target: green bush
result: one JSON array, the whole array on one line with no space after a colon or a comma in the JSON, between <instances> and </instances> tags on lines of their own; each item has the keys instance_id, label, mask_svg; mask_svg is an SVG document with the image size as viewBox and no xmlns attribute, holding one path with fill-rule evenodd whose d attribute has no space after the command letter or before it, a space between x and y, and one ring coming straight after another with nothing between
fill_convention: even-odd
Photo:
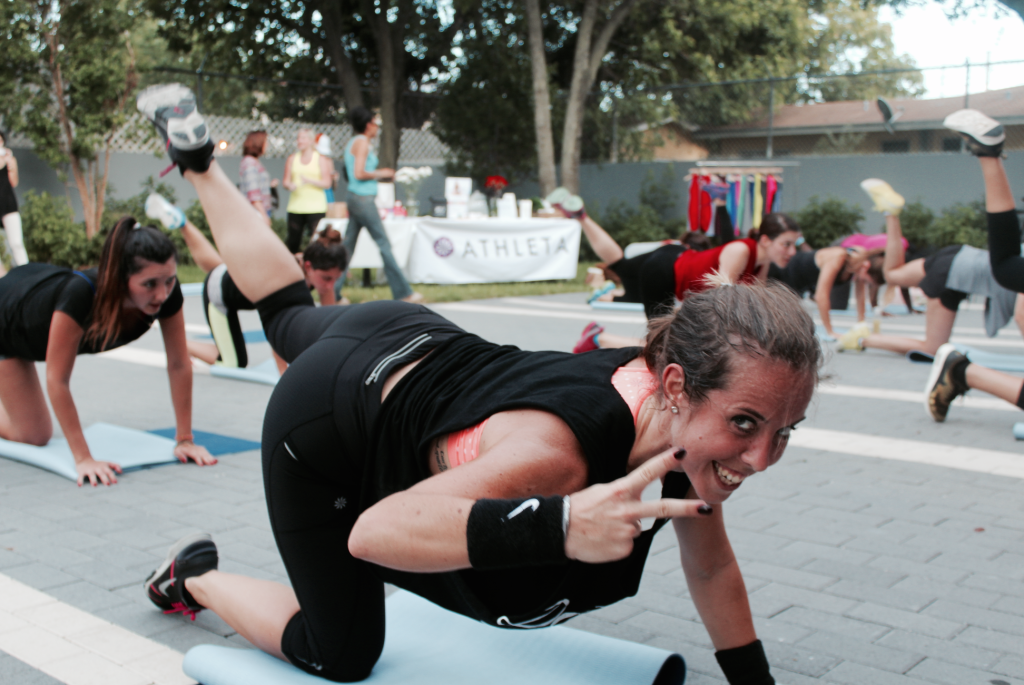
<instances>
[{"instance_id":1,"label":"green bush","mask_svg":"<svg viewBox=\"0 0 1024 685\"><path fill-rule=\"evenodd\" d=\"M812 196L807 205L794 215L808 244L815 249L829 246L836 239L860 231L860 224L865 218L860 208L834 196L821 201L818 196Z\"/></svg>"},{"instance_id":2,"label":"green bush","mask_svg":"<svg viewBox=\"0 0 1024 685\"><path fill-rule=\"evenodd\" d=\"M103 236L98 236L90 241L86 236L84 223L75 221L74 215L65 198L52 196L47 193L38 194L32 190L25 192L20 209L23 224L26 249L31 261L48 263L73 268L77 268L98 262Z\"/></svg>"},{"instance_id":3,"label":"green bush","mask_svg":"<svg viewBox=\"0 0 1024 685\"><path fill-rule=\"evenodd\" d=\"M930 231L931 240L930 247L940 248L952 245L965 244L980 248L987 249L987 222L985 209L983 201L976 201L966 205L959 203L949 208L945 209L939 217L935 219Z\"/></svg>"},{"instance_id":4,"label":"green bush","mask_svg":"<svg viewBox=\"0 0 1024 685\"><path fill-rule=\"evenodd\" d=\"M631 243L677 239L685 229L685 219L671 219L668 215L675 206L674 196L675 176L672 166L667 166L660 181L656 180L653 171L648 171L642 186L637 207L631 207L621 201L612 202L602 214L596 202L588 211L619 245L624 247ZM598 258L585 240L581 246L580 261L592 261Z\"/></svg>"},{"instance_id":5,"label":"green bush","mask_svg":"<svg viewBox=\"0 0 1024 685\"><path fill-rule=\"evenodd\" d=\"M903 235L914 249L926 249L931 240L930 231L935 219L934 213L921 202L913 202L906 205L900 215L900 221Z\"/></svg>"}]
</instances>

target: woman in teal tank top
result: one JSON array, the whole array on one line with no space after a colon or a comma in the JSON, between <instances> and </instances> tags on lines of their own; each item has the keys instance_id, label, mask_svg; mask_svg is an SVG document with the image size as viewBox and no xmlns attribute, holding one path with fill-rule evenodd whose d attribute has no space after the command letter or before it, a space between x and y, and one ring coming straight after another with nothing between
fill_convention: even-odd
<instances>
[{"instance_id":1,"label":"woman in teal tank top","mask_svg":"<svg viewBox=\"0 0 1024 685\"><path fill-rule=\"evenodd\" d=\"M389 168L377 168L379 161L377 155L370 150L370 143L380 130L381 121L364 107L357 107L350 113L354 131L358 134L346 146L344 157L348 186L347 200L349 215L349 223L345 235L344 244L349 255L353 254L360 230L365 227L377 245L383 260L386 278L393 294L393 298L411 302L420 302L424 299L420 293L413 291L396 261L375 204L378 180L390 180L394 175L394 170ZM340 301L340 288L342 283L339 278L336 295Z\"/></svg>"}]
</instances>

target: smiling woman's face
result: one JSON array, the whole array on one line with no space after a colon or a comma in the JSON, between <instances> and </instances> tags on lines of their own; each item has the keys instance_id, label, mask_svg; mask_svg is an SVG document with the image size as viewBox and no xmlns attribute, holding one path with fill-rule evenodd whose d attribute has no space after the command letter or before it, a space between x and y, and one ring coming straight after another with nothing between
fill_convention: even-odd
<instances>
[{"instance_id":1,"label":"smiling woman's face","mask_svg":"<svg viewBox=\"0 0 1024 685\"><path fill-rule=\"evenodd\" d=\"M724 389L710 391L702 403L691 407L679 401L680 414L672 422L672 444L687 450L682 466L698 496L709 504L721 503L751 475L764 470L779 460L787 444L790 431L804 416L814 390L815 380L811 373L795 370L786 363L737 353L732 356L730 377Z\"/></svg>"}]
</instances>

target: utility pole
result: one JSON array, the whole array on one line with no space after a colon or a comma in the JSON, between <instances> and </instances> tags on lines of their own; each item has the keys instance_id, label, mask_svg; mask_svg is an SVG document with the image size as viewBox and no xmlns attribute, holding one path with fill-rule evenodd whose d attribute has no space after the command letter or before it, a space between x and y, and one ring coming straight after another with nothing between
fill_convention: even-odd
<instances>
[{"instance_id":1,"label":"utility pole","mask_svg":"<svg viewBox=\"0 0 1024 685\"><path fill-rule=\"evenodd\" d=\"M774 94L775 90L774 83L776 81L772 77L769 82L768 128L766 150L766 158L771 159L773 156L773 136L774 114Z\"/></svg>"}]
</instances>

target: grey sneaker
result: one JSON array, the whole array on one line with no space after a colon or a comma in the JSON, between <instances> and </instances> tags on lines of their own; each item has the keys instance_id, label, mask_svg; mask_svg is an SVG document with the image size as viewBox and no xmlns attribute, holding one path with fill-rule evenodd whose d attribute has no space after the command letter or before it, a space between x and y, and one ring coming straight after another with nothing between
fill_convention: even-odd
<instances>
[{"instance_id":1,"label":"grey sneaker","mask_svg":"<svg viewBox=\"0 0 1024 685\"><path fill-rule=\"evenodd\" d=\"M184 584L187 578L201 575L209 571L217 569L219 562L217 549L209 534L201 533L181 538L171 547L164 561L149 577L145 582L146 591L150 600L166 614L181 612L195 620L195 614L203 609L187 591Z\"/></svg>"},{"instance_id":2,"label":"grey sneaker","mask_svg":"<svg viewBox=\"0 0 1024 685\"><path fill-rule=\"evenodd\" d=\"M138 94L137 109L152 122L164 141L169 155L182 171L189 170L201 172L207 171L213 155L214 145L209 135L207 124L197 109L194 95L190 89L180 84L165 84L148 87Z\"/></svg>"},{"instance_id":3,"label":"grey sneaker","mask_svg":"<svg viewBox=\"0 0 1024 685\"><path fill-rule=\"evenodd\" d=\"M944 422L951 404L957 397L966 393L969 387L954 380L953 371L958 365L969 363L968 358L957 350L953 344L947 342L937 350L925 391L925 407L931 417L937 422Z\"/></svg>"}]
</instances>

